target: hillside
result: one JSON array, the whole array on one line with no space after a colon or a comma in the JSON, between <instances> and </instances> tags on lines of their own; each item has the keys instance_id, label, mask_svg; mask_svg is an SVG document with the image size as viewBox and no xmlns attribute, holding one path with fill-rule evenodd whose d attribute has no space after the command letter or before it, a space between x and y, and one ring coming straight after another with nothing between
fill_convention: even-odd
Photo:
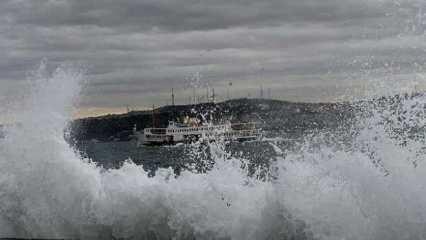
<instances>
[{"instance_id":1,"label":"hillside","mask_svg":"<svg viewBox=\"0 0 426 240\"><path fill-rule=\"evenodd\" d=\"M257 99L236 99L218 103L204 103L193 105L166 106L155 109L154 119L156 127L166 127L170 119L179 120L186 116L190 116L197 117L201 119L211 119L216 122L226 119L234 122L245 121L255 121L262 124L263 129L268 130L277 130L289 132L304 132L316 129L329 128L334 128L343 122L353 117L353 110L350 104L336 103L296 103L277 100ZM101 141L119 140L124 141L129 140L135 125L138 131L148 127L152 127L153 123L153 116L152 111L135 111L124 114L103 116L74 120L70 126L70 135L72 140L79 141L84 141L94 139Z\"/></svg>"}]
</instances>

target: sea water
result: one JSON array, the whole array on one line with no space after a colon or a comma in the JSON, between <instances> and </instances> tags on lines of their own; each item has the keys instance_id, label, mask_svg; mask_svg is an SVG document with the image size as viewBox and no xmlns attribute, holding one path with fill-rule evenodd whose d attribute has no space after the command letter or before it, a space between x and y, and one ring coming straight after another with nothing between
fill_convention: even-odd
<instances>
[{"instance_id":1,"label":"sea water","mask_svg":"<svg viewBox=\"0 0 426 240\"><path fill-rule=\"evenodd\" d=\"M74 239L426 239L426 165L425 158L424 124L426 98L422 94L383 104L365 103L360 107L365 114L359 114L350 126L332 132L323 130L306 136L290 147L281 141L269 141L255 146L266 164L251 164L250 151L242 147L237 152L218 142L207 145L193 145L172 151L152 161L159 163L154 168L143 166L144 154L139 154L134 162L123 154L112 160L114 155L99 150L88 154L72 147L65 141L67 123L79 94L84 72L75 67L64 66L49 74L43 66L34 73L30 81L30 93L23 100L26 103L14 108L16 124L7 127L4 139L0 139L0 238L73 238ZM161 164L177 160L182 167L178 172L173 168L176 164ZM186 153L180 156L188 156L188 160L176 157L173 151Z\"/></svg>"}]
</instances>

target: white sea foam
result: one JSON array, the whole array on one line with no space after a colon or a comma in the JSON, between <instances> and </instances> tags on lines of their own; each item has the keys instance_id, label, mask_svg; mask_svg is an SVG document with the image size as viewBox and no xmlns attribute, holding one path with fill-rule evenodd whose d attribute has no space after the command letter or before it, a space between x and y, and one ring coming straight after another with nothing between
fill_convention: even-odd
<instances>
[{"instance_id":1,"label":"white sea foam","mask_svg":"<svg viewBox=\"0 0 426 240\"><path fill-rule=\"evenodd\" d=\"M33 79L34 83L26 109L17 115L18 124L7 129L6 138L0 140L0 237L75 238L99 238L118 237L140 239L282 239L290 238L303 239L312 237L326 239L423 239L426 233L426 170L424 164L424 141L411 139L406 135L394 136L389 129L399 127L405 121L415 127L424 123L424 108L425 98L421 97L401 102L402 109L410 110L398 114L406 120L382 121L397 115L391 111L375 111L369 118L360 118L357 122L356 134L346 147L330 144L329 134L318 134L311 139L307 139L300 149L289 151L274 144L273 148L277 153L270 171L276 178L267 182L248 177L247 171L240 166L244 160L230 157L220 144L214 143L208 148L215 160L214 168L203 175L184 170L177 178L170 169L162 169L153 177L129 160L119 169L105 170L78 155L65 141L63 130L70 115L70 110L79 92L79 84L85 75L79 69L67 67L58 68L53 74L44 73L42 66Z\"/></svg>"}]
</instances>

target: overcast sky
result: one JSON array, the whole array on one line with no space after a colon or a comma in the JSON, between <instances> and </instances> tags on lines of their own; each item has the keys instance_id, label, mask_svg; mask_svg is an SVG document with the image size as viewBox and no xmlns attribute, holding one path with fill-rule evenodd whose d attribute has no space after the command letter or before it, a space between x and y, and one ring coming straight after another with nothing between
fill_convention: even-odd
<instances>
[{"instance_id":1,"label":"overcast sky","mask_svg":"<svg viewBox=\"0 0 426 240\"><path fill-rule=\"evenodd\" d=\"M296 101L336 101L364 94L366 86L377 80L384 81L396 90L406 81L421 81L426 60L426 44L424 32L426 26L424 1L404 0L191 0L1 0L0 5L0 101L14 96L19 92L28 72L45 58L52 67L68 61L86 66L88 74L88 84L81 99L80 108L114 109L122 107L141 108L165 104L169 99L169 90L173 87L177 96L177 103L188 103L194 85L198 95L206 95L207 87L214 88L218 98L226 98L228 85L231 81L230 97L259 97L261 85L266 95L281 99Z\"/></svg>"}]
</instances>

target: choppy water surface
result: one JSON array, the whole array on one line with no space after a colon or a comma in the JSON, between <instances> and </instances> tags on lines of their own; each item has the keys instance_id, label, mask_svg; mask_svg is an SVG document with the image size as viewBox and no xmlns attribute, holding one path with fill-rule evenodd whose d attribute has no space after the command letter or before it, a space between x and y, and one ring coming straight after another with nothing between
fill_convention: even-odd
<instances>
[{"instance_id":1,"label":"choppy water surface","mask_svg":"<svg viewBox=\"0 0 426 240\"><path fill-rule=\"evenodd\" d=\"M152 148L134 149L130 143L97 143L84 149L84 154L70 147L64 139L63 130L70 115L74 100L78 97L79 83L83 75L74 69L60 68L51 75L37 74L27 106L16 117L21 124L7 128L5 138L0 140L0 237L105 239L112 238L137 239L424 239L426 235L426 173L424 132L426 99L421 95L379 107L374 104L367 105L369 114L360 115L352 127L329 132L319 131L291 144L279 140L229 147L219 142L207 145L182 146L160 149Z\"/></svg>"},{"instance_id":2,"label":"choppy water surface","mask_svg":"<svg viewBox=\"0 0 426 240\"><path fill-rule=\"evenodd\" d=\"M199 172L204 172L210 170L213 166L215 161L214 157L210 153L213 143L180 144L168 146L137 146L136 141L101 142L95 141L86 141L78 144L76 148L81 156L90 159L98 165L106 169L119 169L126 161L130 160L134 163L141 166L153 176L158 169L165 168L171 168L177 176L183 170L189 170ZM260 141L253 141L247 142L219 143L225 152L231 157L235 157L239 159L244 159L243 164L247 164L248 169L253 173L260 168L268 172L271 161L276 154L276 143L287 149L295 148L302 139L281 139L277 138L271 139L267 138Z\"/></svg>"}]
</instances>

